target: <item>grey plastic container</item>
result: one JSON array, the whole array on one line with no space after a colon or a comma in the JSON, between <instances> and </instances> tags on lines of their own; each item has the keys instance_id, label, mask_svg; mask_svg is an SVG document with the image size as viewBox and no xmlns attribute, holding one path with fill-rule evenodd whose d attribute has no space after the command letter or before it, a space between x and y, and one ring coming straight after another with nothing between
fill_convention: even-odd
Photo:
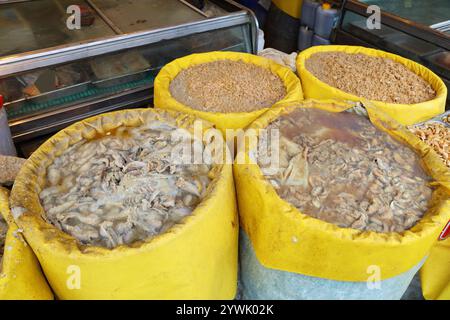
<instances>
[{"instance_id":1,"label":"grey plastic container","mask_svg":"<svg viewBox=\"0 0 450 320\"><path fill-rule=\"evenodd\" d=\"M13 156L17 156L17 154L11 135L10 127L9 126L6 112L5 108L1 105L1 97L0 99L0 155Z\"/></svg>"},{"instance_id":2,"label":"grey plastic container","mask_svg":"<svg viewBox=\"0 0 450 320\"><path fill-rule=\"evenodd\" d=\"M325 45L330 45L330 43L331 43L329 39L325 39L316 34L315 34L312 39L312 46Z\"/></svg>"},{"instance_id":3,"label":"grey plastic container","mask_svg":"<svg viewBox=\"0 0 450 320\"><path fill-rule=\"evenodd\" d=\"M312 0L304 0L302 6L301 21L302 25L309 27L311 29L313 29L315 24L316 14L317 9L320 5L320 3Z\"/></svg>"},{"instance_id":4,"label":"grey plastic container","mask_svg":"<svg viewBox=\"0 0 450 320\"><path fill-rule=\"evenodd\" d=\"M314 29L314 33L325 39L329 39L331 35L332 30L337 22L339 15L338 10L334 9L324 9L323 7L319 7L316 12L315 22Z\"/></svg>"},{"instance_id":5,"label":"grey plastic container","mask_svg":"<svg viewBox=\"0 0 450 320\"><path fill-rule=\"evenodd\" d=\"M301 26L303 27L300 27L298 41L298 50L302 51L312 46L312 39L314 34L312 30L305 26Z\"/></svg>"},{"instance_id":6,"label":"grey plastic container","mask_svg":"<svg viewBox=\"0 0 450 320\"><path fill-rule=\"evenodd\" d=\"M251 240L245 232L241 229L239 242L240 250L240 259L241 299L244 300L400 300L409 286L414 276L423 264L426 258L406 272L385 280L379 281L380 287L376 289L369 287L366 281L359 282L345 281L338 281L316 277L269 268L263 265L256 256Z\"/></svg>"}]
</instances>

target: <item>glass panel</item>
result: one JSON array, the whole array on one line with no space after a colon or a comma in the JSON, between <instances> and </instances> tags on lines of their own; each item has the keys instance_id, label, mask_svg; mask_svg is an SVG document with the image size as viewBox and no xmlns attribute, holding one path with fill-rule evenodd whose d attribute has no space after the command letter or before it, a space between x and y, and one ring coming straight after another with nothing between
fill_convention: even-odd
<instances>
[{"instance_id":1,"label":"glass panel","mask_svg":"<svg viewBox=\"0 0 450 320\"><path fill-rule=\"evenodd\" d=\"M382 24L380 29L368 29L366 24L367 18L363 16L346 10L342 24L342 29L354 35L363 40L365 40L373 44L380 44L382 39L388 36L402 34L402 33L394 29L389 27Z\"/></svg>"},{"instance_id":2,"label":"glass panel","mask_svg":"<svg viewBox=\"0 0 450 320\"><path fill-rule=\"evenodd\" d=\"M389 12L393 14L410 20L424 25L429 26L446 21L450 19L450 0L374 0L361 0L359 1L371 5L378 5L381 9Z\"/></svg>"},{"instance_id":3,"label":"glass panel","mask_svg":"<svg viewBox=\"0 0 450 320\"><path fill-rule=\"evenodd\" d=\"M6 4L0 4L0 56L4 56L52 47L86 40L115 35L112 29L93 11L89 11L93 18L93 21L86 21L82 26L80 30L68 30L66 23L69 16L66 12L68 6L73 4L86 6L86 2L79 0L40 0L38 1L30 1Z\"/></svg>"},{"instance_id":4,"label":"glass panel","mask_svg":"<svg viewBox=\"0 0 450 320\"><path fill-rule=\"evenodd\" d=\"M240 10L240 9L223 1L219 0L218 2L213 0L206 1L204 0L185 0L185 3L188 3L192 7L194 7L203 12L203 14L209 18L214 17L222 16L227 14L230 12L234 12Z\"/></svg>"},{"instance_id":5,"label":"glass panel","mask_svg":"<svg viewBox=\"0 0 450 320\"><path fill-rule=\"evenodd\" d=\"M120 0L90 0L119 30L125 33L171 26L207 19L206 17L190 8L178 0L160 0L142 1L130 0L126 1Z\"/></svg>"},{"instance_id":6,"label":"glass panel","mask_svg":"<svg viewBox=\"0 0 450 320\"><path fill-rule=\"evenodd\" d=\"M353 35L374 45L381 47L385 49L407 57L420 62L420 57L442 50L433 44L407 34L382 24L380 29L368 29L366 25L367 18L352 12L345 12L342 28Z\"/></svg>"},{"instance_id":7,"label":"glass panel","mask_svg":"<svg viewBox=\"0 0 450 320\"><path fill-rule=\"evenodd\" d=\"M395 53L416 61L426 66L445 79L449 79L450 75L450 52L446 51L430 42L425 41L382 24L380 29L371 30L367 28L366 23L367 19L363 16L346 10L342 22L342 29L352 35L380 49Z\"/></svg>"},{"instance_id":8,"label":"glass panel","mask_svg":"<svg viewBox=\"0 0 450 320\"><path fill-rule=\"evenodd\" d=\"M248 25L242 25L229 28L196 34L181 38L163 41L137 48L91 58L63 65L40 69L0 79L0 94L4 95L6 109L10 120L17 119L51 110L68 106L140 88L151 88L154 78L161 67L174 59L193 53L220 50L250 52L251 45Z\"/></svg>"}]
</instances>

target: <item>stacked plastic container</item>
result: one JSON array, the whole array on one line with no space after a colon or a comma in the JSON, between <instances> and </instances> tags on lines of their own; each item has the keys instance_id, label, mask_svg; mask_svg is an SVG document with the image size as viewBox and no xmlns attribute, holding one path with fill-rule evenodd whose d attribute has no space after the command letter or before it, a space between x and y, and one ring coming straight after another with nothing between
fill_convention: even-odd
<instances>
[{"instance_id":1,"label":"stacked plastic container","mask_svg":"<svg viewBox=\"0 0 450 320\"><path fill-rule=\"evenodd\" d=\"M330 38L332 30L335 26L339 16L339 13L337 9L333 9L330 4L326 2L322 4L316 0L304 0L302 7L301 24L298 41L298 49L301 51L316 45L326 45L330 44Z\"/></svg>"}]
</instances>

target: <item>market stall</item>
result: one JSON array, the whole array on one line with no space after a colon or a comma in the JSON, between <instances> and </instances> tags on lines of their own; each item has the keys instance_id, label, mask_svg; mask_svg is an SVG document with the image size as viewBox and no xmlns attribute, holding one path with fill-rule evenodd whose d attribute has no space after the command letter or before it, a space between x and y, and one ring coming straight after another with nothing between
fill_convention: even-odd
<instances>
[{"instance_id":1,"label":"market stall","mask_svg":"<svg viewBox=\"0 0 450 320\"><path fill-rule=\"evenodd\" d=\"M449 280L450 180L450 117L445 62L442 71L431 57L448 54L447 28L439 16L431 22L419 6L410 16L429 27L411 25L390 15L397 7L383 6L383 31L364 31L367 4L384 5L377 1L344 1L340 13L336 4L309 2L317 20L312 31L333 45L311 45L289 54L271 48L258 52L258 23L253 13L231 0L191 1L38 0L0 2L0 43L13 43L0 49L0 299L151 299L250 300L319 299L394 300L415 298L448 299ZM81 29L68 29L69 5L75 5L80 14ZM300 15L300 1L296 1L296 19L305 24L305 7ZM405 33L417 40L415 47L401 41ZM48 24L36 19L36 15L49 16ZM340 22L335 29L331 23L340 15ZM287 11L282 0L275 4Z\"/></svg>"}]
</instances>

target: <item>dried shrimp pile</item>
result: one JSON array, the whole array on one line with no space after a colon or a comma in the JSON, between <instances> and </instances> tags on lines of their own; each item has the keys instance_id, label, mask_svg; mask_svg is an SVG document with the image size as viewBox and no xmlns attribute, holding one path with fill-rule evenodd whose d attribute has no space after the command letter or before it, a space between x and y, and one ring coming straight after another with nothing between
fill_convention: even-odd
<instances>
[{"instance_id":1,"label":"dried shrimp pile","mask_svg":"<svg viewBox=\"0 0 450 320\"><path fill-rule=\"evenodd\" d=\"M200 64L181 71L170 84L170 91L172 96L178 101L192 108L204 111L221 112L248 112L265 108L270 107L283 98L286 94L286 90L281 78L269 70L259 66L241 61L220 60L212 62Z\"/></svg>"},{"instance_id":2,"label":"dried shrimp pile","mask_svg":"<svg viewBox=\"0 0 450 320\"><path fill-rule=\"evenodd\" d=\"M316 77L329 85L351 94L373 100L399 104L410 104L419 103L431 100L436 97L436 93L432 86L425 80L421 77L413 72L403 65L390 59L370 56L362 54L350 54L342 52L320 52L312 55L306 62L306 68Z\"/></svg>"},{"instance_id":3,"label":"dried shrimp pile","mask_svg":"<svg viewBox=\"0 0 450 320\"><path fill-rule=\"evenodd\" d=\"M438 154L444 163L450 168L450 125L445 125L441 123L437 122L429 122L429 123L416 127L410 127L409 129L415 134L423 141L434 149Z\"/></svg>"}]
</instances>

